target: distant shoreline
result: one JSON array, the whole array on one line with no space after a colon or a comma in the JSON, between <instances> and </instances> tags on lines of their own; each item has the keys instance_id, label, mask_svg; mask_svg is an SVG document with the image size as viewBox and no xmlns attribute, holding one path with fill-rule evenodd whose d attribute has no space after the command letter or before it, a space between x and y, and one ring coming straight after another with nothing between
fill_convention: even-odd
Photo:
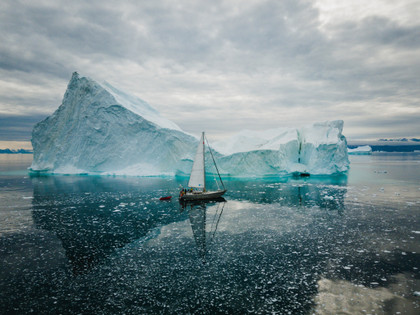
<instances>
[{"instance_id":1,"label":"distant shoreline","mask_svg":"<svg viewBox=\"0 0 420 315\"><path fill-rule=\"evenodd\" d=\"M0 154L33 154L33 150L23 149L12 150L10 149L0 149Z\"/></svg>"},{"instance_id":2,"label":"distant shoreline","mask_svg":"<svg viewBox=\"0 0 420 315\"><path fill-rule=\"evenodd\" d=\"M412 152L419 151L420 149L420 145L413 145L409 144L405 145L398 145L394 144L386 145L380 145L360 144L352 144L347 147L350 149L358 148L356 147L368 145L372 148L372 152Z\"/></svg>"}]
</instances>

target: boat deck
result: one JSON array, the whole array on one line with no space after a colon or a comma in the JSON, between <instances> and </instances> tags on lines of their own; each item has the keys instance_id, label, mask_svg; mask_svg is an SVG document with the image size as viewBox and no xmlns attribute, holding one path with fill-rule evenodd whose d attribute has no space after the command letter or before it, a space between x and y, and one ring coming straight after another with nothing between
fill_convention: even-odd
<instances>
[{"instance_id":1,"label":"boat deck","mask_svg":"<svg viewBox=\"0 0 420 315\"><path fill-rule=\"evenodd\" d=\"M184 195L179 198L182 200L205 200L218 198L222 196L227 190L219 190L215 191L205 191L207 192L198 191L188 192Z\"/></svg>"}]
</instances>

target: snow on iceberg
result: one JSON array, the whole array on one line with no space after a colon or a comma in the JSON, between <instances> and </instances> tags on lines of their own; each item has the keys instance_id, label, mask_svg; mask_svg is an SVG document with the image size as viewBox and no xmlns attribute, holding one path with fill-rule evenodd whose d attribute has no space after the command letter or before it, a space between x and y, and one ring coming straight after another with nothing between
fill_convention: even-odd
<instances>
[{"instance_id":1,"label":"snow on iceberg","mask_svg":"<svg viewBox=\"0 0 420 315\"><path fill-rule=\"evenodd\" d=\"M147 103L138 98L118 90L107 83L100 84L90 79L74 73L70 81L61 105L51 116L35 125L32 134L34 157L30 170L51 173L75 174L130 175L150 176L155 175L189 175L192 162L198 139L184 132L174 123L163 117ZM298 129L288 128L281 128L258 132L244 131L224 141L214 144L216 158L222 174L229 176L275 176L293 173L303 173L328 175L347 171L349 167L346 139L342 134L343 121L332 121ZM208 169L209 174L214 170Z\"/></svg>"},{"instance_id":2,"label":"snow on iceberg","mask_svg":"<svg viewBox=\"0 0 420 315\"><path fill-rule=\"evenodd\" d=\"M349 147L348 152L348 154L351 155L368 155L372 154L372 150L371 146L367 145L363 146L359 146L355 148L351 149Z\"/></svg>"}]
</instances>

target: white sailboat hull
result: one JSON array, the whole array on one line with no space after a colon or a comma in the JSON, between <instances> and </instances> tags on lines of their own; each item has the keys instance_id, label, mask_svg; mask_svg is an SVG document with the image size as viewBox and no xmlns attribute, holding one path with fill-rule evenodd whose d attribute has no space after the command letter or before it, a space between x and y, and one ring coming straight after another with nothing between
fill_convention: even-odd
<instances>
[{"instance_id":1,"label":"white sailboat hull","mask_svg":"<svg viewBox=\"0 0 420 315\"><path fill-rule=\"evenodd\" d=\"M184 195L179 198L184 201L193 200L204 200L215 199L220 197L228 190L219 190L215 191L206 191L204 192L200 191L188 192Z\"/></svg>"}]
</instances>

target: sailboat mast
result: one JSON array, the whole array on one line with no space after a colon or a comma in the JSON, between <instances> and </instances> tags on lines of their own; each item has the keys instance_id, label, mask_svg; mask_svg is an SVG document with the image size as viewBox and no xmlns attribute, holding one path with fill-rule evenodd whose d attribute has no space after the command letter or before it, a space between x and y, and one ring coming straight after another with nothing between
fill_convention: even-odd
<instances>
[{"instance_id":1,"label":"sailboat mast","mask_svg":"<svg viewBox=\"0 0 420 315\"><path fill-rule=\"evenodd\" d=\"M204 143L205 139L204 141L205 134L206 133L202 132L203 151L203 172L204 182L204 186L203 191L206 191L206 183L205 166L205 145Z\"/></svg>"}]
</instances>

